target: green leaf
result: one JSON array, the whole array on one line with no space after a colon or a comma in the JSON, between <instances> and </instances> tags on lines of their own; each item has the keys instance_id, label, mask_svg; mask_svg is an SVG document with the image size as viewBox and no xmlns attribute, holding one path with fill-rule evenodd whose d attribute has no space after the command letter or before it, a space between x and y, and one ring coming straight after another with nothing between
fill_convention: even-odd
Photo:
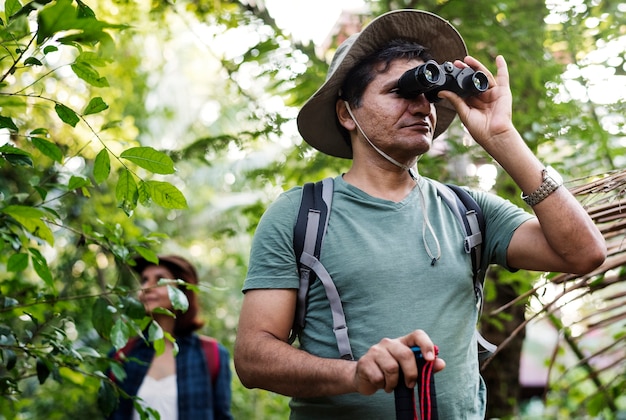
<instances>
[{"instance_id":1,"label":"green leaf","mask_svg":"<svg viewBox=\"0 0 626 420\"><path fill-rule=\"evenodd\" d=\"M158 323L152 322L149 327L148 332L148 336L150 341L153 345L155 349L157 355L163 353L165 349L165 339L164 332Z\"/></svg>"},{"instance_id":2,"label":"green leaf","mask_svg":"<svg viewBox=\"0 0 626 420\"><path fill-rule=\"evenodd\" d=\"M50 367L47 362L40 357L37 357L36 364L36 369L37 377L39 381L39 384L42 385L46 380L49 376L51 372Z\"/></svg>"},{"instance_id":3,"label":"green leaf","mask_svg":"<svg viewBox=\"0 0 626 420\"><path fill-rule=\"evenodd\" d=\"M149 186L144 182L140 182L139 186L138 187L138 198L140 203L141 203L145 206L149 206L151 202L151 194L149 190Z\"/></svg>"},{"instance_id":4,"label":"green leaf","mask_svg":"<svg viewBox=\"0 0 626 420\"><path fill-rule=\"evenodd\" d=\"M91 185L91 182L87 178L75 176L72 176L68 184L68 190L73 190L82 188Z\"/></svg>"},{"instance_id":5,"label":"green leaf","mask_svg":"<svg viewBox=\"0 0 626 420\"><path fill-rule=\"evenodd\" d=\"M6 0L4 6L5 14L7 18L7 20L21 9L22 7L21 3L17 0Z\"/></svg>"},{"instance_id":6,"label":"green leaf","mask_svg":"<svg viewBox=\"0 0 626 420\"><path fill-rule=\"evenodd\" d=\"M98 184L106 180L110 174L111 167L110 162L110 158L107 149L102 149L97 155L95 159L93 172L94 178L97 184Z\"/></svg>"},{"instance_id":7,"label":"green leaf","mask_svg":"<svg viewBox=\"0 0 626 420\"><path fill-rule=\"evenodd\" d=\"M87 115L94 114L100 112L109 108L109 106L103 101L101 97L96 97L91 99L89 103L85 109L83 113L83 115Z\"/></svg>"},{"instance_id":8,"label":"green leaf","mask_svg":"<svg viewBox=\"0 0 626 420\"><path fill-rule=\"evenodd\" d=\"M48 214L40 209L34 207L17 205L10 205L0 210L3 212L10 215L15 218L27 219L39 219L44 217Z\"/></svg>"},{"instance_id":9,"label":"green leaf","mask_svg":"<svg viewBox=\"0 0 626 420\"><path fill-rule=\"evenodd\" d=\"M152 311L153 314L160 314L169 316L175 318L175 314L171 311L168 309L167 309L160 307L156 307L158 308L154 308Z\"/></svg>"},{"instance_id":10,"label":"green leaf","mask_svg":"<svg viewBox=\"0 0 626 420\"><path fill-rule=\"evenodd\" d=\"M123 305L124 314L130 318L135 320L139 319L139 320L146 316L145 306L137 299L131 296L126 297L120 297L120 300Z\"/></svg>"},{"instance_id":11,"label":"green leaf","mask_svg":"<svg viewBox=\"0 0 626 420\"><path fill-rule=\"evenodd\" d=\"M586 407L588 413L593 416L598 416L602 410L606 405L605 396L603 392L598 392L592 396L587 400Z\"/></svg>"},{"instance_id":12,"label":"green leaf","mask_svg":"<svg viewBox=\"0 0 626 420\"><path fill-rule=\"evenodd\" d=\"M175 172L173 161L167 154L160 152L151 147L136 147L125 150L121 153L120 157L124 158L151 172L159 174L171 174Z\"/></svg>"},{"instance_id":13,"label":"green leaf","mask_svg":"<svg viewBox=\"0 0 626 420\"><path fill-rule=\"evenodd\" d=\"M177 342L176 341L175 337L171 334L167 332L164 332L165 338L165 339L173 344L173 354L175 358L178 354L179 352L179 347Z\"/></svg>"},{"instance_id":14,"label":"green leaf","mask_svg":"<svg viewBox=\"0 0 626 420\"><path fill-rule=\"evenodd\" d=\"M57 47L52 45L47 45L43 50L44 54L46 54L58 51L58 49Z\"/></svg>"},{"instance_id":15,"label":"green leaf","mask_svg":"<svg viewBox=\"0 0 626 420\"><path fill-rule=\"evenodd\" d=\"M33 162L30 156L11 154L5 154L7 155L3 155L3 156L7 161L13 165L20 166L34 167L33 166Z\"/></svg>"},{"instance_id":16,"label":"green leaf","mask_svg":"<svg viewBox=\"0 0 626 420\"><path fill-rule=\"evenodd\" d=\"M9 215L24 227L28 231L46 241L51 245L54 245L54 237L50 229L42 219L47 216L46 212L33 207L16 205L12 205L0 210L2 212Z\"/></svg>"},{"instance_id":17,"label":"green leaf","mask_svg":"<svg viewBox=\"0 0 626 420\"><path fill-rule=\"evenodd\" d=\"M116 198L120 207L129 215L136 207L137 203L138 192L136 183L131 173L126 169L121 170L116 188Z\"/></svg>"},{"instance_id":18,"label":"green leaf","mask_svg":"<svg viewBox=\"0 0 626 420\"><path fill-rule=\"evenodd\" d=\"M96 358L97 358L101 357L101 355L97 350L92 347L86 346L85 346L75 349L82 359L89 357Z\"/></svg>"},{"instance_id":19,"label":"green leaf","mask_svg":"<svg viewBox=\"0 0 626 420\"><path fill-rule=\"evenodd\" d=\"M24 64L28 66L34 66L32 65L39 66L43 65L43 63L38 59L34 57L29 57L25 59Z\"/></svg>"},{"instance_id":20,"label":"green leaf","mask_svg":"<svg viewBox=\"0 0 626 420\"><path fill-rule=\"evenodd\" d=\"M95 14L92 9L88 7L85 3L80 0L77 0L78 7L78 11L77 16L80 18L90 17L91 18L95 18Z\"/></svg>"},{"instance_id":21,"label":"green leaf","mask_svg":"<svg viewBox=\"0 0 626 420\"><path fill-rule=\"evenodd\" d=\"M42 135L47 136L49 132L48 129L42 127L34 129L30 133L30 135Z\"/></svg>"},{"instance_id":22,"label":"green leaf","mask_svg":"<svg viewBox=\"0 0 626 420\"><path fill-rule=\"evenodd\" d=\"M109 62L113 60L105 58L100 55L90 51L82 51L76 58L75 63L85 63L91 66L101 67L105 66Z\"/></svg>"},{"instance_id":23,"label":"green leaf","mask_svg":"<svg viewBox=\"0 0 626 420\"><path fill-rule=\"evenodd\" d=\"M100 380L100 386L98 392L97 399L97 403L100 410L104 413L105 417L111 414L116 408L118 404L118 398L117 393L113 385L107 380Z\"/></svg>"},{"instance_id":24,"label":"green leaf","mask_svg":"<svg viewBox=\"0 0 626 420\"><path fill-rule=\"evenodd\" d=\"M173 309L178 310L185 312L188 310L189 304L188 300L186 296L183 291L182 291L176 287L171 285L167 285L168 295L170 300L172 304Z\"/></svg>"},{"instance_id":25,"label":"green leaf","mask_svg":"<svg viewBox=\"0 0 626 420\"><path fill-rule=\"evenodd\" d=\"M115 308L111 306L105 298L99 297L94 304L91 319L95 329L103 338L108 339L109 335L114 323L113 314L115 312Z\"/></svg>"},{"instance_id":26,"label":"green leaf","mask_svg":"<svg viewBox=\"0 0 626 420\"><path fill-rule=\"evenodd\" d=\"M64 122L73 127L75 127L80 120L76 113L72 109L62 104L55 104L55 110L60 119Z\"/></svg>"},{"instance_id":27,"label":"green leaf","mask_svg":"<svg viewBox=\"0 0 626 420\"><path fill-rule=\"evenodd\" d=\"M24 253L18 253L11 255L8 260L7 265L7 271L12 272L17 272L25 270L28 266L29 259L28 254Z\"/></svg>"},{"instance_id":28,"label":"green leaf","mask_svg":"<svg viewBox=\"0 0 626 420\"><path fill-rule=\"evenodd\" d=\"M3 128L7 128L11 131L14 132L18 132L19 130L18 128L10 117L2 116L0 114L0 129Z\"/></svg>"},{"instance_id":29,"label":"green leaf","mask_svg":"<svg viewBox=\"0 0 626 420\"><path fill-rule=\"evenodd\" d=\"M13 165L22 166L32 167L33 163L31 155L27 152L8 144L0 146L0 156Z\"/></svg>"},{"instance_id":30,"label":"green leaf","mask_svg":"<svg viewBox=\"0 0 626 420\"><path fill-rule=\"evenodd\" d=\"M160 414L157 410L153 408L148 406L144 406L141 402L137 400L133 400L133 408L138 412L140 420L151 420L155 419L160 418Z\"/></svg>"},{"instance_id":31,"label":"green leaf","mask_svg":"<svg viewBox=\"0 0 626 420\"><path fill-rule=\"evenodd\" d=\"M150 341L158 340L164 338L164 332L158 323L152 321L148 329L148 337Z\"/></svg>"},{"instance_id":32,"label":"green leaf","mask_svg":"<svg viewBox=\"0 0 626 420\"><path fill-rule=\"evenodd\" d=\"M125 369L118 363L113 363L113 362L109 364L110 369L114 376L121 381L125 380L127 376Z\"/></svg>"},{"instance_id":33,"label":"green leaf","mask_svg":"<svg viewBox=\"0 0 626 420\"><path fill-rule=\"evenodd\" d=\"M113 128L119 127L122 125L122 121L120 120L112 120L114 121L109 121L102 125L100 129L103 131Z\"/></svg>"},{"instance_id":34,"label":"green leaf","mask_svg":"<svg viewBox=\"0 0 626 420\"><path fill-rule=\"evenodd\" d=\"M76 62L71 65L72 69L77 76L86 82L95 87L108 87L109 84L106 78L101 76L96 69L95 69L89 64L85 62Z\"/></svg>"},{"instance_id":35,"label":"green leaf","mask_svg":"<svg viewBox=\"0 0 626 420\"><path fill-rule=\"evenodd\" d=\"M36 368L37 376L40 385L44 383L48 377L50 373L50 370L48 366L41 358L37 358L36 364Z\"/></svg>"},{"instance_id":36,"label":"green leaf","mask_svg":"<svg viewBox=\"0 0 626 420\"><path fill-rule=\"evenodd\" d=\"M62 163L64 157L62 152L60 148L54 143L44 139L37 137L31 137L31 141L36 148L40 151L46 156L57 162Z\"/></svg>"},{"instance_id":37,"label":"green leaf","mask_svg":"<svg viewBox=\"0 0 626 420\"><path fill-rule=\"evenodd\" d=\"M112 330L111 328L110 336L111 342L116 349L120 349L124 347L128 341L130 337L130 329L123 320L120 318L115 321Z\"/></svg>"},{"instance_id":38,"label":"green leaf","mask_svg":"<svg viewBox=\"0 0 626 420\"><path fill-rule=\"evenodd\" d=\"M45 8L41 10L38 17L44 22L39 22L40 26L49 27L53 25L59 29L70 29L69 24L76 14L71 0L59 0L51 7ZM46 23L46 19L51 23L47 25L41 25L42 23ZM51 35L55 32L51 31L44 35ZM43 31L43 27L38 30ZM66 19L63 19L64 15Z\"/></svg>"},{"instance_id":39,"label":"green leaf","mask_svg":"<svg viewBox=\"0 0 626 420\"><path fill-rule=\"evenodd\" d=\"M46 284L49 288L54 289L54 281L51 273L48 266L47 261L43 256L37 249L33 248L29 248L31 255L34 270L39 276Z\"/></svg>"},{"instance_id":40,"label":"green leaf","mask_svg":"<svg viewBox=\"0 0 626 420\"><path fill-rule=\"evenodd\" d=\"M38 192L38 193L42 199L43 200L45 200L47 196L48 192L48 190L39 186L33 186L34 190Z\"/></svg>"},{"instance_id":41,"label":"green leaf","mask_svg":"<svg viewBox=\"0 0 626 420\"><path fill-rule=\"evenodd\" d=\"M71 33L58 39L59 43L72 46L76 46L76 44L84 44L90 46L97 42L103 46L102 49L111 49L115 43L112 37L101 29L112 28L120 29L128 27L125 25L116 25L100 22L94 19L80 19L80 21L88 22L82 24L81 30L83 31ZM89 26L90 21L94 26Z\"/></svg>"},{"instance_id":42,"label":"green leaf","mask_svg":"<svg viewBox=\"0 0 626 420\"><path fill-rule=\"evenodd\" d=\"M165 208L172 209L186 209L188 206L185 198L181 191L171 184L166 182L156 181L147 181L144 183L150 196L155 203Z\"/></svg>"},{"instance_id":43,"label":"green leaf","mask_svg":"<svg viewBox=\"0 0 626 420\"><path fill-rule=\"evenodd\" d=\"M37 8L48 3L53 0L38 0L36 1L30 1L14 14L10 16L11 20L12 21L18 18L28 16L32 11L37 10Z\"/></svg>"},{"instance_id":44,"label":"green leaf","mask_svg":"<svg viewBox=\"0 0 626 420\"><path fill-rule=\"evenodd\" d=\"M56 0L51 6L41 9L37 16L38 29L37 34L37 44L40 45L47 39L61 32L73 30L81 33L96 33L101 32L104 25L93 18L78 18L78 14L77 10L72 4L72 0Z\"/></svg>"},{"instance_id":45,"label":"green leaf","mask_svg":"<svg viewBox=\"0 0 626 420\"><path fill-rule=\"evenodd\" d=\"M10 371L16 366L17 358L16 353L12 350L8 349L4 349L2 352L2 358L4 362L6 370Z\"/></svg>"},{"instance_id":46,"label":"green leaf","mask_svg":"<svg viewBox=\"0 0 626 420\"><path fill-rule=\"evenodd\" d=\"M153 251L151 249L140 246L137 246L133 248L137 253L147 261L152 263L156 265L159 263L157 254Z\"/></svg>"}]
</instances>

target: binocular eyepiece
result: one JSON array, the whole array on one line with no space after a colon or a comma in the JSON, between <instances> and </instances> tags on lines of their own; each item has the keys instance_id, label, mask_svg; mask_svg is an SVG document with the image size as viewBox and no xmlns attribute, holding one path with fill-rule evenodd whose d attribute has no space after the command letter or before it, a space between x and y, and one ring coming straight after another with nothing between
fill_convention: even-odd
<instances>
[{"instance_id":1,"label":"binocular eyepiece","mask_svg":"<svg viewBox=\"0 0 626 420\"><path fill-rule=\"evenodd\" d=\"M451 91L462 97L472 96L488 90L488 80L486 74L480 71L475 71L469 67L461 68L456 67L453 63L447 61L440 65L434 59L427 62L405 72L398 81L399 95L405 98L410 99L414 98L421 94L425 94L427 100L432 103L439 101L438 92L444 90Z\"/></svg>"}]
</instances>

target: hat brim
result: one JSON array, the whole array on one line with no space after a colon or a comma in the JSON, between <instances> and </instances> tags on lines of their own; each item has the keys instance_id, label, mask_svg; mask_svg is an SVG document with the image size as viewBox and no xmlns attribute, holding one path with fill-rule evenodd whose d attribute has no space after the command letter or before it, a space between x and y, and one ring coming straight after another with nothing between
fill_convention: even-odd
<instances>
[{"instance_id":1,"label":"hat brim","mask_svg":"<svg viewBox=\"0 0 626 420\"><path fill-rule=\"evenodd\" d=\"M334 60L341 59L340 63L328 77L326 81L301 109L297 118L299 132L307 143L323 153L341 158L352 159L352 149L345 141L338 124L335 107L340 89L347 74L356 63L394 39L403 39L416 42L426 47L437 62L452 61L465 58L467 51L465 43L456 29L447 21L432 13L416 10L397 10L382 15L372 21L359 33L344 42L345 47L339 46ZM433 138L436 138L444 132L456 117L456 111L448 101L443 100L436 103L437 121Z\"/></svg>"}]
</instances>

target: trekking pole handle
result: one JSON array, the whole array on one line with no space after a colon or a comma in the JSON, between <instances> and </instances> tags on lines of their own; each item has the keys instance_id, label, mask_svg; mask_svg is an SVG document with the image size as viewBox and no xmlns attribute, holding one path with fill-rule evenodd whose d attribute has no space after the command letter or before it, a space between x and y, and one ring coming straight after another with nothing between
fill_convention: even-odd
<instances>
[{"instance_id":1,"label":"trekking pole handle","mask_svg":"<svg viewBox=\"0 0 626 420\"><path fill-rule=\"evenodd\" d=\"M418 407L415 401L415 390L406 386L401 368L399 374L398 384L394 391L396 415L396 420L438 420L435 384L434 380L433 369L434 361L426 361L418 345L411 348L415 357L418 371L417 386L418 390L419 416L418 415ZM435 354L438 354L438 349L435 345Z\"/></svg>"}]
</instances>

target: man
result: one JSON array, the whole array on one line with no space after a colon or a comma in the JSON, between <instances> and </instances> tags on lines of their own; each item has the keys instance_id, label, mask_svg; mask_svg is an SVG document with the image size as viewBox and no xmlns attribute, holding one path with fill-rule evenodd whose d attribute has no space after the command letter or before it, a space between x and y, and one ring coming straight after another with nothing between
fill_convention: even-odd
<instances>
[{"instance_id":1,"label":"man","mask_svg":"<svg viewBox=\"0 0 626 420\"><path fill-rule=\"evenodd\" d=\"M463 236L450 209L439 199L433 182L418 175L414 166L457 114L471 135L513 178L534 210L535 216L490 193L471 191L486 217L485 251L489 261L507 268L578 273L589 272L603 262L607 252L603 238L586 213L551 170L547 169L529 150L511 122L512 102L505 59L497 56L495 77L484 65L468 55L462 38L449 23L430 13L404 9L382 15L340 46L331 64L327 81L303 107L298 117L299 131L307 142L324 153L354 160L349 172L335 178L333 205L320 259L336 284L345 313L354 361L339 359L328 301L319 280L310 285L307 320L297 349L287 343L294 316L298 278L292 240L301 194L299 187L282 194L263 216L254 239L234 355L237 372L244 386L261 388L291 396L292 418L390 419L394 416L393 394L402 368L407 386L414 387L418 373L410 346L420 346L427 360L433 361L440 419L484 418L486 393L479 373L474 330L478 315L471 279L471 261L460 245ZM447 90L439 93L441 100L431 104L423 94L411 97L398 91L398 79L407 71L432 58L439 63L446 61L487 74L488 90L465 99ZM434 345L439 347L439 357L435 357Z\"/></svg>"}]
</instances>

